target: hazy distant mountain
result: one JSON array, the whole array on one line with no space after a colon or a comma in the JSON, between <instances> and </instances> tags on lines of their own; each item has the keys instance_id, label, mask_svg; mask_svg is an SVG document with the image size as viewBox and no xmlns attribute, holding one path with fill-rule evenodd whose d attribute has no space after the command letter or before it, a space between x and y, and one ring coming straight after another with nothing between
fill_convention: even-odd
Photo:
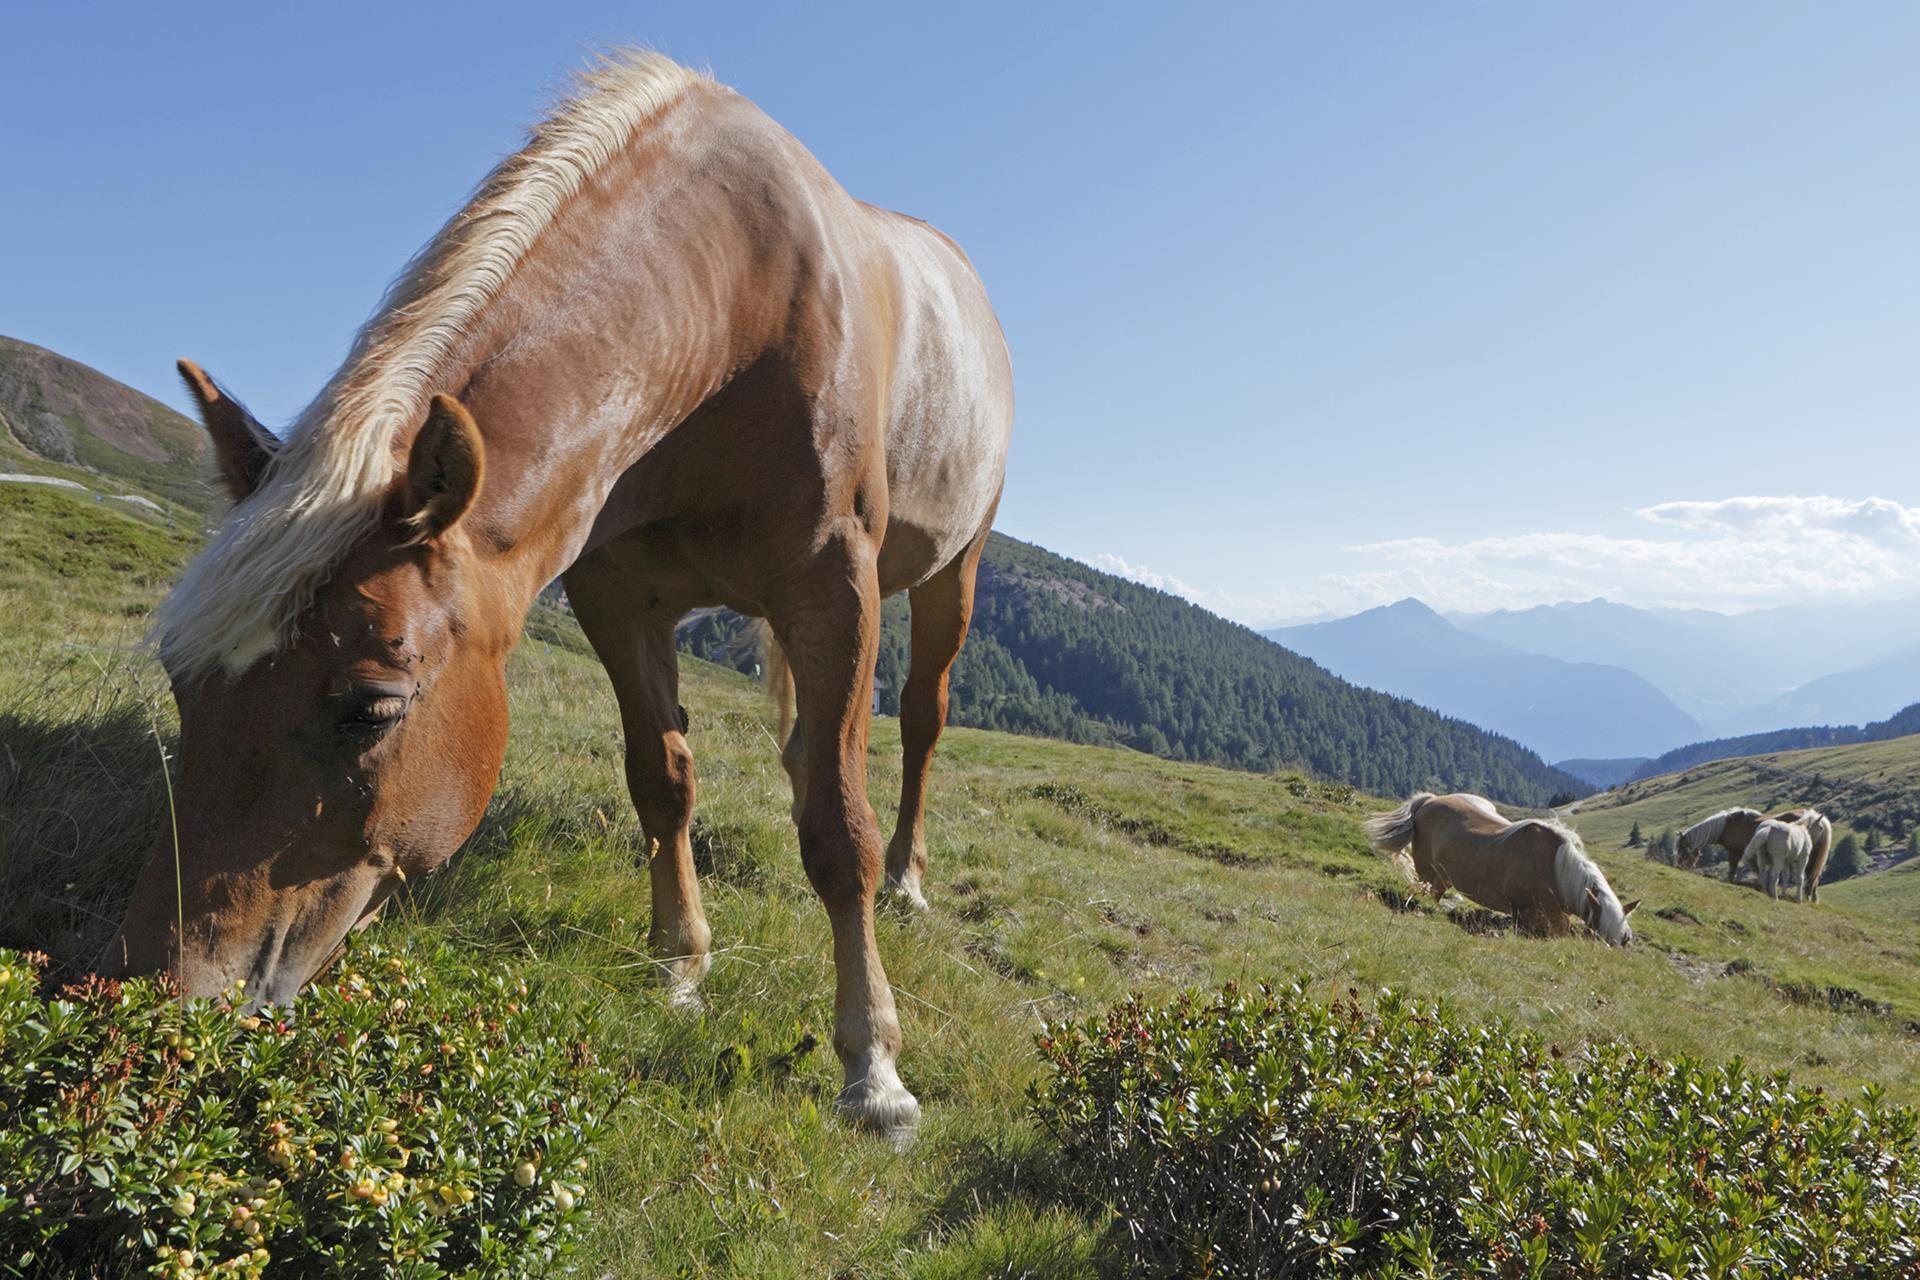
<instances>
[{"instance_id":1,"label":"hazy distant mountain","mask_svg":"<svg viewBox=\"0 0 1920 1280\"><path fill-rule=\"evenodd\" d=\"M1266 632L1274 640L1311 658L1348 680L1406 698L1521 741L1548 758L1611 759L1652 755L1703 735L1699 722L1641 676L1613 664L1568 661L1536 653L1460 628L1415 599L1338 620Z\"/></svg>"},{"instance_id":2,"label":"hazy distant mountain","mask_svg":"<svg viewBox=\"0 0 1920 1280\"><path fill-rule=\"evenodd\" d=\"M1555 767L1598 789L1609 789L1633 778L1649 761L1643 757L1628 757L1619 759L1569 759L1556 762Z\"/></svg>"},{"instance_id":3,"label":"hazy distant mountain","mask_svg":"<svg viewBox=\"0 0 1920 1280\"><path fill-rule=\"evenodd\" d=\"M1808 723L1857 722L1883 716L1920 695L1920 687L1910 687L1899 664L1882 668L1879 660L1920 640L1920 600L1813 606L1785 606L1731 616L1704 610L1644 609L1599 599L1514 611L1449 615L1449 621L1477 636L1566 660L1623 666L1645 678L1715 732L1734 733ZM1863 670L1847 687L1857 692L1844 715L1814 714L1792 709L1784 696L1834 673Z\"/></svg>"},{"instance_id":4,"label":"hazy distant mountain","mask_svg":"<svg viewBox=\"0 0 1920 1280\"><path fill-rule=\"evenodd\" d=\"M1750 643L1729 616L1704 610L1649 610L1598 599L1510 611L1452 616L1452 622L1473 634L1569 662L1594 662L1626 667L1658 688L1702 723L1717 724L1794 683L1792 663L1772 646Z\"/></svg>"},{"instance_id":5,"label":"hazy distant mountain","mask_svg":"<svg viewBox=\"0 0 1920 1280\"><path fill-rule=\"evenodd\" d=\"M1802 725L1865 724L1920 700L1920 645L1915 645L1879 660L1817 679L1739 716L1730 726L1738 731L1758 732L1768 728Z\"/></svg>"}]
</instances>

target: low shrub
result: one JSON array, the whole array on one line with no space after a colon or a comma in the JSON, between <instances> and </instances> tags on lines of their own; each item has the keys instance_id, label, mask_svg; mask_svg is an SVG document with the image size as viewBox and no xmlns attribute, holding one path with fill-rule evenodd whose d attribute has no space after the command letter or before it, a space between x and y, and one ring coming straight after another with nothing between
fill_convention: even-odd
<instances>
[{"instance_id":1,"label":"low shrub","mask_svg":"<svg viewBox=\"0 0 1920 1280\"><path fill-rule=\"evenodd\" d=\"M1480 1024L1387 991L1367 1008L1353 994L1324 1005L1296 986L1184 997L1163 1006L1131 1001L1084 1023L1051 1025L1038 1041L1047 1071L1032 1089L1031 1110L1119 1218L1108 1238L1126 1271L1237 1277L1291 1276L1678 1277L1920 1277L1920 1120L1868 1089L1855 1106L1743 1068L1658 1058L1620 1044L1597 1044L1573 1059L1506 1023Z\"/></svg>"},{"instance_id":2,"label":"low shrub","mask_svg":"<svg viewBox=\"0 0 1920 1280\"><path fill-rule=\"evenodd\" d=\"M0 951L0 1276L152 1274L173 1279L294 1275L516 1276L548 1274L563 1264L583 1224L587 1155L617 1097L616 1077L593 1060L578 1011L557 1009L514 977L483 972L430 943L395 947L356 942L326 978L288 1007L249 1017L227 1000L180 1001L162 980L85 981L44 999L40 958Z\"/></svg>"}]
</instances>

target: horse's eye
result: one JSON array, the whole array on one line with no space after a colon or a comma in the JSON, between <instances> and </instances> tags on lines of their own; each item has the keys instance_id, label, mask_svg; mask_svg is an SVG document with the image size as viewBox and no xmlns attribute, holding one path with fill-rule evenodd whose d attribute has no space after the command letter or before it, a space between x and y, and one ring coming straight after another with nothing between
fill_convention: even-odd
<instances>
[{"instance_id":1,"label":"horse's eye","mask_svg":"<svg viewBox=\"0 0 1920 1280\"><path fill-rule=\"evenodd\" d=\"M408 708L408 698L397 694L376 694L362 697L351 703L342 723L342 729L350 733L361 735L377 735L390 729L404 717Z\"/></svg>"}]
</instances>

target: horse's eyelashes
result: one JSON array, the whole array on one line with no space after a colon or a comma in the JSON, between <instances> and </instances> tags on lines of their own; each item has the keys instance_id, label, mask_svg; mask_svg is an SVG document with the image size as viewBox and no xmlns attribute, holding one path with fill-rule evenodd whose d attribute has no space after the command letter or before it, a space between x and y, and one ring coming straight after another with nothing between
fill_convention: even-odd
<instances>
[{"instance_id":1,"label":"horse's eyelashes","mask_svg":"<svg viewBox=\"0 0 1920 1280\"><path fill-rule=\"evenodd\" d=\"M403 719L410 705L410 697L395 693L383 693L361 697L353 703L341 723L342 729L356 735L369 735L383 733Z\"/></svg>"}]
</instances>

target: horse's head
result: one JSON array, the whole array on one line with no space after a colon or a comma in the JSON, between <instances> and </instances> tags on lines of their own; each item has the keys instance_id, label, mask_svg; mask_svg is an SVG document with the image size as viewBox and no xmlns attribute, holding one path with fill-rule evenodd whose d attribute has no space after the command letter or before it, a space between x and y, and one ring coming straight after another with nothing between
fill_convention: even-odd
<instances>
[{"instance_id":1,"label":"horse's head","mask_svg":"<svg viewBox=\"0 0 1920 1280\"><path fill-rule=\"evenodd\" d=\"M174 821L152 851L106 963L129 973L173 969L189 994L215 994L242 979L254 1004L287 1000L328 962L351 928L369 919L396 886L441 864L463 843L484 810L503 760L507 717L503 667L515 627L503 617L461 522L483 483L483 445L470 416L451 398L437 396L375 526L332 572L281 646L237 673L216 665L185 670L169 659L181 733L173 803ZM235 497L245 498L267 472L273 440L196 369L183 363Z\"/></svg>"},{"instance_id":2,"label":"horse's head","mask_svg":"<svg viewBox=\"0 0 1920 1280\"><path fill-rule=\"evenodd\" d=\"M1689 829L1680 833L1676 840L1675 851L1675 865L1687 869L1691 869L1698 865L1701 854L1710 842L1696 837L1694 829Z\"/></svg>"},{"instance_id":3,"label":"horse's head","mask_svg":"<svg viewBox=\"0 0 1920 1280\"><path fill-rule=\"evenodd\" d=\"M1642 902L1637 899L1623 905L1609 887L1602 884L1603 892L1590 884L1584 891L1583 917L1589 928L1611 945L1626 946L1632 942L1634 937L1629 918Z\"/></svg>"}]
</instances>

